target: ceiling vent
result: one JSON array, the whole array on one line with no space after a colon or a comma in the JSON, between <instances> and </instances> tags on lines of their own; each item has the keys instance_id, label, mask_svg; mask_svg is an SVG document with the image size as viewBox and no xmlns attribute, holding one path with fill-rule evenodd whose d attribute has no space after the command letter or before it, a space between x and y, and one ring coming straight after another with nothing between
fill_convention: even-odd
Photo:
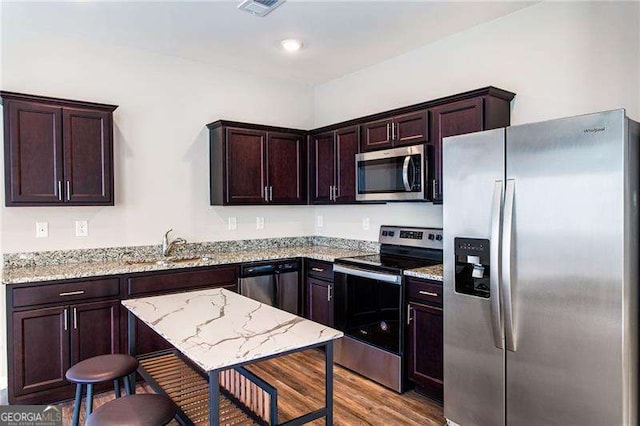
<instances>
[{"instance_id":1,"label":"ceiling vent","mask_svg":"<svg viewBox=\"0 0 640 426\"><path fill-rule=\"evenodd\" d=\"M248 12L254 15L258 16L263 17L270 13L286 1L287 0L245 0L237 7L240 9Z\"/></svg>"}]
</instances>

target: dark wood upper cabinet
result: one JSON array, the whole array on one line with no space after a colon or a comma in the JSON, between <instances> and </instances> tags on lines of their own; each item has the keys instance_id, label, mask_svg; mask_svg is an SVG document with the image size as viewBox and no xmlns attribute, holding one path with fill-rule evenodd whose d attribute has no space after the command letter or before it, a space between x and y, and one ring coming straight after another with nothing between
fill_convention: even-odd
<instances>
[{"instance_id":1,"label":"dark wood upper cabinet","mask_svg":"<svg viewBox=\"0 0 640 426\"><path fill-rule=\"evenodd\" d=\"M306 204L306 167L305 132L288 129L244 123L218 121L208 125L210 132L210 201L212 205L301 204Z\"/></svg>"},{"instance_id":2,"label":"dark wood upper cabinet","mask_svg":"<svg viewBox=\"0 0 640 426\"><path fill-rule=\"evenodd\" d=\"M361 125L362 137L360 143L360 149L362 152L371 151L405 145L413 145L427 142L429 134L428 129L427 110L421 110L367 123Z\"/></svg>"},{"instance_id":3,"label":"dark wood upper cabinet","mask_svg":"<svg viewBox=\"0 0 640 426\"><path fill-rule=\"evenodd\" d=\"M355 202L356 181L355 176L355 156L359 151L359 126L351 126L330 132L315 135L311 136L311 145L310 168L312 172L310 180L311 194L311 202L318 204L327 203L348 203Z\"/></svg>"},{"instance_id":4,"label":"dark wood upper cabinet","mask_svg":"<svg viewBox=\"0 0 640 426\"><path fill-rule=\"evenodd\" d=\"M265 154L266 132L232 128L228 128L226 132L225 154L227 204L253 204L265 202L265 189L267 185L265 166Z\"/></svg>"},{"instance_id":5,"label":"dark wood upper cabinet","mask_svg":"<svg viewBox=\"0 0 640 426\"><path fill-rule=\"evenodd\" d=\"M112 113L118 106L67 100L5 92L0 92L4 107L5 148L5 182L6 206L97 205L113 205L113 128Z\"/></svg>"},{"instance_id":6,"label":"dark wood upper cabinet","mask_svg":"<svg viewBox=\"0 0 640 426\"><path fill-rule=\"evenodd\" d=\"M432 201L441 202L443 198L442 172L442 148L443 138L502 127L510 126L510 101L514 96L507 96L501 93L486 95L444 104L430 109L432 135L431 141L432 149L432 158L430 158L430 189Z\"/></svg>"},{"instance_id":7,"label":"dark wood upper cabinet","mask_svg":"<svg viewBox=\"0 0 640 426\"><path fill-rule=\"evenodd\" d=\"M311 178L310 189L312 202L323 203L332 202L333 194L333 186L335 182L335 151L334 132L320 134L311 136L311 156L310 160Z\"/></svg>"},{"instance_id":8,"label":"dark wood upper cabinet","mask_svg":"<svg viewBox=\"0 0 640 426\"><path fill-rule=\"evenodd\" d=\"M269 132L267 139L267 171L269 191L269 202L285 204L302 204L306 202L305 195L306 193L304 179L306 166L307 164L303 155L304 149L303 143L304 139L302 135L298 134Z\"/></svg>"}]
</instances>

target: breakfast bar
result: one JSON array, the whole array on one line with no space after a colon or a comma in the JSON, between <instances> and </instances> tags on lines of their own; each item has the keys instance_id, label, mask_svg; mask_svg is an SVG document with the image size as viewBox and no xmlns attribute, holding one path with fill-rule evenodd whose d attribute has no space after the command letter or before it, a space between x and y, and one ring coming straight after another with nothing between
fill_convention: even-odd
<instances>
[{"instance_id":1,"label":"breakfast bar","mask_svg":"<svg viewBox=\"0 0 640 426\"><path fill-rule=\"evenodd\" d=\"M128 309L129 353L136 356L134 334L136 317L157 332L188 360L208 375L208 424L216 426L220 424L220 377L222 372L260 361L312 348L325 347L325 407L285 422L289 425L302 424L325 416L327 426L333 423L333 341L343 336L342 332L258 302L225 289L205 290L126 300L121 303ZM275 417L277 423L277 407Z\"/></svg>"}]
</instances>

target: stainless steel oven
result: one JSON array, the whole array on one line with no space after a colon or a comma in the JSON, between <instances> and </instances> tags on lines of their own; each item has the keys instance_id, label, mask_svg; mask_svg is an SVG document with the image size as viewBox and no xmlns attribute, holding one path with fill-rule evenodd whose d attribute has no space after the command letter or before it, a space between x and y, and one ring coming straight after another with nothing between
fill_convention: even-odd
<instances>
[{"instance_id":1,"label":"stainless steel oven","mask_svg":"<svg viewBox=\"0 0 640 426\"><path fill-rule=\"evenodd\" d=\"M425 192L426 160L423 145L418 145L371 152L356 154L356 201L392 201L425 200Z\"/></svg>"},{"instance_id":2,"label":"stainless steel oven","mask_svg":"<svg viewBox=\"0 0 640 426\"><path fill-rule=\"evenodd\" d=\"M335 326L346 335L335 344L335 362L398 392L405 391L404 354L406 313L405 292L403 284L404 271L442 263L442 229L382 226L379 234L380 253L353 257L336 259L334 265Z\"/></svg>"}]
</instances>

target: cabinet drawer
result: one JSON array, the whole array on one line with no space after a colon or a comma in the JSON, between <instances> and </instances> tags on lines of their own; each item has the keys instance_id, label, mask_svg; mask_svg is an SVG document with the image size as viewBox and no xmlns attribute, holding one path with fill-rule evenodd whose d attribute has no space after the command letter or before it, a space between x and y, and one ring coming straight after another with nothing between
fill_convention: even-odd
<instances>
[{"instance_id":1,"label":"cabinet drawer","mask_svg":"<svg viewBox=\"0 0 640 426\"><path fill-rule=\"evenodd\" d=\"M19 307L55 303L62 303L93 298L119 297L119 278L109 278L96 280L69 282L54 284L42 284L34 286L16 288L12 289L12 293L13 307Z\"/></svg>"},{"instance_id":2,"label":"cabinet drawer","mask_svg":"<svg viewBox=\"0 0 640 426\"><path fill-rule=\"evenodd\" d=\"M235 267L223 267L223 268L194 271L190 271L169 273L165 273L129 278L127 288L127 295L132 296L153 293L169 292L201 287L214 287L233 286L237 285L237 273Z\"/></svg>"},{"instance_id":3,"label":"cabinet drawer","mask_svg":"<svg viewBox=\"0 0 640 426\"><path fill-rule=\"evenodd\" d=\"M442 300L443 286L435 282L410 278L406 278L406 282L408 287L408 294L409 300L420 300L420 301L442 305Z\"/></svg>"},{"instance_id":4,"label":"cabinet drawer","mask_svg":"<svg viewBox=\"0 0 640 426\"><path fill-rule=\"evenodd\" d=\"M329 262L320 261L316 260L308 260L307 265L307 275L310 276L330 281L333 281L333 264Z\"/></svg>"}]
</instances>

